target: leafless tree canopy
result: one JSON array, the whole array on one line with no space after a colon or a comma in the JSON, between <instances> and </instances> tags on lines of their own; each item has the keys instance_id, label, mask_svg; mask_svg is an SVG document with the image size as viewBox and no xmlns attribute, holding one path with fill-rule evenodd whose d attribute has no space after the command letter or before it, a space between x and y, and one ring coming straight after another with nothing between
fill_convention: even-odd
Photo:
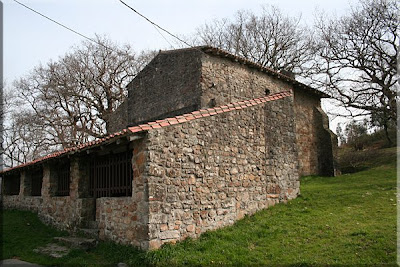
<instances>
[{"instance_id":1,"label":"leafless tree canopy","mask_svg":"<svg viewBox=\"0 0 400 267\"><path fill-rule=\"evenodd\" d=\"M353 116L361 114L370 115L381 120L383 125L389 121L395 121L397 116L397 98L396 77L397 58L399 42L398 32L399 18L399 8L396 0L362 0L358 6L353 8L351 13L340 18L327 19L326 15L320 15L316 24L317 32L317 46L318 56L314 70L316 74L313 78L313 83L333 96L341 106L347 107Z\"/></svg>"},{"instance_id":2,"label":"leafless tree canopy","mask_svg":"<svg viewBox=\"0 0 400 267\"><path fill-rule=\"evenodd\" d=\"M279 71L284 70L300 74L304 72L304 65L313 57L310 48L310 30L300 24L300 17L293 18L283 15L279 8L273 7L264 7L260 15L256 15L252 13L244 11L239 11L233 21L226 19L216 20L211 23L203 25L197 29L195 43L201 45L209 45L226 50L236 55L241 56L252 61Z\"/></svg>"},{"instance_id":3,"label":"leafless tree canopy","mask_svg":"<svg viewBox=\"0 0 400 267\"><path fill-rule=\"evenodd\" d=\"M54 150L85 142L102 136L108 133L110 118L111 113L127 98L126 86L141 69L151 58L152 53L134 54L129 46L120 46L103 37L96 37L101 46L90 42L83 42L81 46L74 47L71 52L55 61L37 67L28 75L14 82L15 97L13 102L15 107L9 117L4 144L9 165L28 161Z\"/></svg>"}]
</instances>

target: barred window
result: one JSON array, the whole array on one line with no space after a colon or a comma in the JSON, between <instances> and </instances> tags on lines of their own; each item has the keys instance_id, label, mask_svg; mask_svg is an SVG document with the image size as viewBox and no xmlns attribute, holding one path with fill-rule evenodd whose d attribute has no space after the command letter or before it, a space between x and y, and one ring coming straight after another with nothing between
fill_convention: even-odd
<instances>
[{"instance_id":1,"label":"barred window","mask_svg":"<svg viewBox=\"0 0 400 267\"><path fill-rule=\"evenodd\" d=\"M132 149L126 152L115 154L112 153L107 155L93 157L90 163L90 176L89 191L90 195L96 198L105 197L111 197L132 196L132 184L133 174L131 162L132 156Z\"/></svg>"},{"instance_id":2,"label":"barred window","mask_svg":"<svg viewBox=\"0 0 400 267\"><path fill-rule=\"evenodd\" d=\"M70 162L66 162L60 166L58 166L56 170L57 182L57 187L56 196L69 196L70 192Z\"/></svg>"},{"instance_id":3,"label":"barred window","mask_svg":"<svg viewBox=\"0 0 400 267\"><path fill-rule=\"evenodd\" d=\"M33 171L31 175L31 196L41 196L42 183L43 179L43 170L41 167L40 169Z\"/></svg>"},{"instance_id":4,"label":"barred window","mask_svg":"<svg viewBox=\"0 0 400 267\"><path fill-rule=\"evenodd\" d=\"M4 194L7 195L18 195L20 191L20 173L13 175L8 175L3 177L2 180L4 190Z\"/></svg>"}]
</instances>

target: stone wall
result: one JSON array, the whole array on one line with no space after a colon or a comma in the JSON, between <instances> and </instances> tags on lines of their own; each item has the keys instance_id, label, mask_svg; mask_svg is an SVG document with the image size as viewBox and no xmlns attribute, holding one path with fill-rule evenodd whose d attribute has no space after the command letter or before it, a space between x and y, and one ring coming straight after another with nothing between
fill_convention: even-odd
<instances>
[{"instance_id":1,"label":"stone wall","mask_svg":"<svg viewBox=\"0 0 400 267\"><path fill-rule=\"evenodd\" d=\"M265 105L265 122L266 154L266 167L268 180L267 195L270 199L279 197L279 201L284 201L295 198L300 192L298 153L298 145L296 141L296 130L295 117L294 113L296 112L292 98L279 101L270 102Z\"/></svg>"},{"instance_id":2,"label":"stone wall","mask_svg":"<svg viewBox=\"0 0 400 267\"><path fill-rule=\"evenodd\" d=\"M317 132L318 144L318 174L326 176L335 176L340 174L340 172L337 161L337 150L338 144L337 137L329 128L329 120L327 114L319 107L314 107L314 115L316 120L315 127Z\"/></svg>"},{"instance_id":3,"label":"stone wall","mask_svg":"<svg viewBox=\"0 0 400 267\"><path fill-rule=\"evenodd\" d=\"M251 214L270 205L296 197L299 191L299 185L297 169L297 150L295 140L295 128L293 118L293 98L287 98L266 104L267 108L258 106L197 120L191 122L150 131L148 138L149 162L148 177L149 223L149 248L157 248L164 243L177 241L189 237L196 237L206 231L232 224L246 214Z\"/></svg>"},{"instance_id":4,"label":"stone wall","mask_svg":"<svg viewBox=\"0 0 400 267\"><path fill-rule=\"evenodd\" d=\"M259 97L265 96L267 89L271 94L279 92L292 90L292 88L289 84L281 80L266 74L258 70L236 62L231 61L233 60L203 54L202 59L201 74L202 72L201 87L202 91L201 98L201 108L218 106L239 101L253 99Z\"/></svg>"},{"instance_id":5,"label":"stone wall","mask_svg":"<svg viewBox=\"0 0 400 267\"><path fill-rule=\"evenodd\" d=\"M321 165L328 166L328 157L323 161L327 164L322 164L319 160L321 154L320 149L321 134L320 127L321 120L315 117L315 108L320 108L320 95L312 93L312 89L306 90L284 80L265 73L253 66L221 56L207 54L195 49L182 49L178 50L160 52L154 59L129 85L129 95L127 103L123 104L114 117L120 116L125 117L130 116L126 122L120 124L116 118L111 129L116 131L122 129L128 124L133 125L143 122L179 115L203 108L219 106L225 104L264 96L267 92L274 93L282 91L294 90L295 96L295 111L297 138L299 159L300 175L322 174L331 173L328 169L321 169Z\"/></svg>"},{"instance_id":6,"label":"stone wall","mask_svg":"<svg viewBox=\"0 0 400 267\"><path fill-rule=\"evenodd\" d=\"M140 247L140 243L137 239L145 239L142 237L137 235L142 232L136 230L135 224L138 220L137 209L137 204L132 202L132 197L120 197L118 198L105 197L96 199L96 220L99 224L99 235L100 239L109 239L120 243L131 244Z\"/></svg>"},{"instance_id":7,"label":"stone wall","mask_svg":"<svg viewBox=\"0 0 400 267\"><path fill-rule=\"evenodd\" d=\"M325 112L321 109L320 98L312 95L302 90L295 88L294 92L295 114L297 138L299 161L299 171L300 175L316 175L333 176L335 173L334 160L335 162L334 152L337 147L337 139L333 132L329 128L329 120Z\"/></svg>"},{"instance_id":8,"label":"stone wall","mask_svg":"<svg viewBox=\"0 0 400 267\"><path fill-rule=\"evenodd\" d=\"M30 185L28 177L30 173L25 171L20 173L20 191L19 195L10 195L12 196L4 195L2 197L2 203L4 208L12 208L24 210L28 210L38 212L41 206L43 201L40 196L30 196Z\"/></svg>"},{"instance_id":9,"label":"stone wall","mask_svg":"<svg viewBox=\"0 0 400 267\"><path fill-rule=\"evenodd\" d=\"M88 214L90 214L93 207L93 199L89 198L79 198L78 189L79 182L82 178L78 158L73 158L70 165L71 171L70 195L61 197L55 196L56 183L51 177L57 165L47 164L43 166L42 196L29 196L30 185L28 181L30 170L29 168L21 173L21 185L20 194L12 196L3 195L3 208L14 209L28 210L37 212L39 217L46 223L53 225L58 228L67 230L74 231L81 227L83 222L88 220Z\"/></svg>"},{"instance_id":10,"label":"stone wall","mask_svg":"<svg viewBox=\"0 0 400 267\"><path fill-rule=\"evenodd\" d=\"M306 92L299 90L295 90L294 95L296 127L298 149L299 165L299 171L300 175L310 175L319 173L318 164L318 138L314 111L315 107L320 106L320 99L317 97L313 97Z\"/></svg>"},{"instance_id":11,"label":"stone wall","mask_svg":"<svg viewBox=\"0 0 400 267\"><path fill-rule=\"evenodd\" d=\"M202 89L201 102L202 108L207 107L219 106L224 104L265 95L266 89L271 93L291 90L293 86L284 81L272 76L267 75L259 70L240 64L231 60L213 56L202 55L202 74L201 85ZM333 159L332 152L338 146L334 144L335 137L329 129L329 121L320 106L320 97L302 89L294 87L294 108L295 112L287 116L295 116L297 137L295 141L298 147L299 175L333 175ZM321 115L315 114L318 109Z\"/></svg>"},{"instance_id":12,"label":"stone wall","mask_svg":"<svg viewBox=\"0 0 400 267\"><path fill-rule=\"evenodd\" d=\"M2 199L2 204L4 208L9 209L16 209L27 210L35 212L38 212L40 207L41 207L43 201L41 197L37 196L26 196L16 195L8 196L4 195Z\"/></svg>"},{"instance_id":13,"label":"stone wall","mask_svg":"<svg viewBox=\"0 0 400 267\"><path fill-rule=\"evenodd\" d=\"M139 119L130 119L130 124L134 124L140 121L146 121L150 119L159 119L192 111L198 108L206 108L263 96L267 92L274 93L282 91L292 90L293 85L259 70L223 57L210 55L191 49L170 51L160 53L129 86L129 101L128 106L129 114L135 114ZM321 171L321 164L318 160L320 155L318 148L321 139L317 133L320 121L315 118L314 109L320 107L320 97L300 88L294 88L295 94L296 125L299 161L300 175L321 174L327 173L327 171ZM158 115L152 117L155 110ZM172 71L180 75L171 74ZM188 67L193 68L189 72Z\"/></svg>"},{"instance_id":14,"label":"stone wall","mask_svg":"<svg viewBox=\"0 0 400 267\"><path fill-rule=\"evenodd\" d=\"M135 78L128 86L128 124L135 125L140 123L182 114L186 113L199 109L199 104L200 90L199 86L200 74L200 63L199 51L191 49L183 49L178 52L174 51L170 51L160 52Z\"/></svg>"},{"instance_id":15,"label":"stone wall","mask_svg":"<svg viewBox=\"0 0 400 267\"><path fill-rule=\"evenodd\" d=\"M194 49L184 49L180 50L160 52L128 86L129 96L126 104L122 104L115 114L119 116L128 116L128 124L133 125L144 122L179 115L203 108L217 106L242 100L264 96L267 89L271 93L290 90L291 86L285 82L255 69L224 58L211 56ZM119 130L126 126L117 121L112 126L112 130Z\"/></svg>"},{"instance_id":16,"label":"stone wall","mask_svg":"<svg viewBox=\"0 0 400 267\"><path fill-rule=\"evenodd\" d=\"M148 155L146 147L146 138L144 135L142 138L133 142L133 151L132 166L133 170L132 197L118 197L98 198L96 201L96 220L98 223L100 238L112 240L120 243L133 245L144 249L148 249L148 202L146 169L148 162Z\"/></svg>"},{"instance_id":17,"label":"stone wall","mask_svg":"<svg viewBox=\"0 0 400 267\"><path fill-rule=\"evenodd\" d=\"M108 129L107 129L109 133L114 133L127 128L129 124L128 121L128 101L126 98L125 101L122 103L120 105L114 112L110 114L110 119L108 122Z\"/></svg>"}]
</instances>

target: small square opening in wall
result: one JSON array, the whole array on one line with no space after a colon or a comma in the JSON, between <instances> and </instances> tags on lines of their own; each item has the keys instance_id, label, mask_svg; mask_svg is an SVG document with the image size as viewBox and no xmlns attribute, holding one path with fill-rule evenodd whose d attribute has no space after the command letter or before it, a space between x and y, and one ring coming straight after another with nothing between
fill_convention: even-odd
<instances>
[{"instance_id":1,"label":"small square opening in wall","mask_svg":"<svg viewBox=\"0 0 400 267\"><path fill-rule=\"evenodd\" d=\"M41 196L41 192L43 179L43 169L41 168L37 169L36 169L31 172L31 196Z\"/></svg>"},{"instance_id":2,"label":"small square opening in wall","mask_svg":"<svg viewBox=\"0 0 400 267\"><path fill-rule=\"evenodd\" d=\"M18 195L20 191L20 175L18 174L14 174L12 175L7 175L2 178L4 194L7 195Z\"/></svg>"}]
</instances>

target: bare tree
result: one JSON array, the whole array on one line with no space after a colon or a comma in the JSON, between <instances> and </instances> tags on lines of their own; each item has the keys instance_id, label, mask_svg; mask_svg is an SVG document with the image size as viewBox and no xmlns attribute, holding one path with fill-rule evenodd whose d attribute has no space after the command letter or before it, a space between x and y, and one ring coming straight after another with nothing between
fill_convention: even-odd
<instances>
[{"instance_id":1,"label":"bare tree","mask_svg":"<svg viewBox=\"0 0 400 267\"><path fill-rule=\"evenodd\" d=\"M4 158L6 167L11 167L23 163L31 161L52 151L57 147L51 141L51 139L47 138L47 134L43 129L42 121L34 114L23 110L22 111L12 114L6 129L4 132Z\"/></svg>"},{"instance_id":2,"label":"bare tree","mask_svg":"<svg viewBox=\"0 0 400 267\"><path fill-rule=\"evenodd\" d=\"M134 54L128 45L120 46L105 38L97 37L97 41L100 45L89 42L83 42L82 46L74 47L72 51L54 62L50 62L46 65L37 67L27 76L18 80L14 84L23 103L29 107L30 114L38 118L36 122L42 125L46 139L50 144L65 147L103 136L109 132L110 114L126 99L127 93L126 86L141 69L151 59L151 53Z\"/></svg>"},{"instance_id":3,"label":"bare tree","mask_svg":"<svg viewBox=\"0 0 400 267\"><path fill-rule=\"evenodd\" d=\"M305 66L313 56L310 49L311 37L311 31L300 23L301 16L293 18L285 15L276 7L272 6L270 7L263 7L261 14L259 15L244 11L239 11L233 21L227 19L215 20L211 23L203 25L196 30L196 38L194 42L197 44L209 45L220 48L255 62L265 67L269 67L279 71L287 71L299 74L303 74L306 69Z\"/></svg>"},{"instance_id":4,"label":"bare tree","mask_svg":"<svg viewBox=\"0 0 400 267\"><path fill-rule=\"evenodd\" d=\"M3 159L4 151L4 145L3 147L4 139L4 119L5 115L4 96L4 86L2 74L1 72L0 77L0 122L0 171L3 170L4 166L4 157ZM1 181L0 184L1 186Z\"/></svg>"},{"instance_id":5,"label":"bare tree","mask_svg":"<svg viewBox=\"0 0 400 267\"><path fill-rule=\"evenodd\" d=\"M396 72L399 41L398 33L399 21L399 8L396 0L361 0L359 5L353 8L349 14L339 18L328 19L325 14L320 15L316 23L317 32L316 45L318 58L315 62L314 70L316 74L313 78L313 83L333 96L338 105L345 107L351 116L373 115L386 129L390 121L395 122L397 117L397 103Z\"/></svg>"}]
</instances>

